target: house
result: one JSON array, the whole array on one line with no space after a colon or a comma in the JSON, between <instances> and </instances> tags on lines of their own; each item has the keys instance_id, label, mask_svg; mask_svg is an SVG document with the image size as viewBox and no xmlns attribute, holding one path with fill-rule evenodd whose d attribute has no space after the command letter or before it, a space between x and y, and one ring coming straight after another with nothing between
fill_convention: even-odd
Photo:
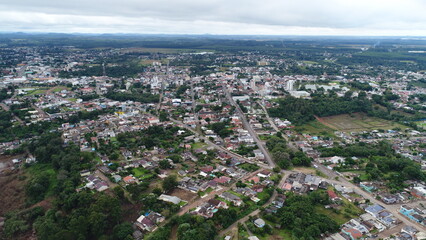
<instances>
[{"instance_id":1,"label":"house","mask_svg":"<svg viewBox=\"0 0 426 240\"><path fill-rule=\"evenodd\" d=\"M254 221L254 225L259 228L263 228L265 225L265 221L263 219L259 218Z\"/></svg>"},{"instance_id":2,"label":"house","mask_svg":"<svg viewBox=\"0 0 426 240\"><path fill-rule=\"evenodd\" d=\"M330 190L327 190L327 193L329 197L332 201L337 201L341 200L334 191Z\"/></svg>"},{"instance_id":3,"label":"house","mask_svg":"<svg viewBox=\"0 0 426 240\"><path fill-rule=\"evenodd\" d=\"M241 198L231 193L227 192L223 192L220 196L221 197L228 201L232 202L235 206L241 206L243 202Z\"/></svg>"},{"instance_id":4,"label":"house","mask_svg":"<svg viewBox=\"0 0 426 240\"><path fill-rule=\"evenodd\" d=\"M231 180L231 178L224 176L220 176L222 177L216 178L213 180L219 184L225 184L230 182Z\"/></svg>"},{"instance_id":5,"label":"house","mask_svg":"<svg viewBox=\"0 0 426 240\"><path fill-rule=\"evenodd\" d=\"M385 209L381 206L377 204L376 204L369 206L366 208L365 209L366 212L369 213L377 218L380 212L384 210Z\"/></svg>"},{"instance_id":6,"label":"house","mask_svg":"<svg viewBox=\"0 0 426 240\"><path fill-rule=\"evenodd\" d=\"M258 183L260 182L260 178L258 176L254 176L249 179L248 180L249 182Z\"/></svg>"},{"instance_id":7,"label":"house","mask_svg":"<svg viewBox=\"0 0 426 240\"><path fill-rule=\"evenodd\" d=\"M224 208L226 209L228 207L226 203L222 201L215 199L209 199L207 203L216 208Z\"/></svg>"},{"instance_id":8,"label":"house","mask_svg":"<svg viewBox=\"0 0 426 240\"><path fill-rule=\"evenodd\" d=\"M354 240L362 238L363 235L362 234L359 230L352 228L343 228L342 230L342 234L343 233L350 237L351 240Z\"/></svg>"},{"instance_id":9,"label":"house","mask_svg":"<svg viewBox=\"0 0 426 240\"><path fill-rule=\"evenodd\" d=\"M214 168L212 167L214 166L207 166L200 169L200 175L205 177L212 172Z\"/></svg>"},{"instance_id":10,"label":"house","mask_svg":"<svg viewBox=\"0 0 426 240\"><path fill-rule=\"evenodd\" d=\"M291 191L292 187L292 184L288 183L284 183L282 187L280 188L286 191Z\"/></svg>"},{"instance_id":11,"label":"house","mask_svg":"<svg viewBox=\"0 0 426 240\"><path fill-rule=\"evenodd\" d=\"M258 240L260 239L256 236L250 236L249 235L248 240Z\"/></svg>"},{"instance_id":12,"label":"house","mask_svg":"<svg viewBox=\"0 0 426 240\"><path fill-rule=\"evenodd\" d=\"M155 230L157 228L157 224L162 222L166 219L160 214L155 212L150 212L150 213L143 215L140 216L137 220L135 224L138 227L142 230L150 232Z\"/></svg>"},{"instance_id":13,"label":"house","mask_svg":"<svg viewBox=\"0 0 426 240\"><path fill-rule=\"evenodd\" d=\"M126 184L129 184L136 183L136 179L132 176L131 175L124 177L123 180Z\"/></svg>"},{"instance_id":14,"label":"house","mask_svg":"<svg viewBox=\"0 0 426 240\"><path fill-rule=\"evenodd\" d=\"M271 171L264 169L266 170L263 170L256 175L260 177L263 178L267 178L271 177L272 173Z\"/></svg>"},{"instance_id":15,"label":"house","mask_svg":"<svg viewBox=\"0 0 426 240\"><path fill-rule=\"evenodd\" d=\"M344 238L340 233L336 233L332 235L329 237L325 239L327 240L346 240L345 236Z\"/></svg>"},{"instance_id":16,"label":"house","mask_svg":"<svg viewBox=\"0 0 426 240\"><path fill-rule=\"evenodd\" d=\"M150 219L143 215L141 215L137 220L135 224L142 230L150 232L155 230L157 228L155 224Z\"/></svg>"}]
</instances>

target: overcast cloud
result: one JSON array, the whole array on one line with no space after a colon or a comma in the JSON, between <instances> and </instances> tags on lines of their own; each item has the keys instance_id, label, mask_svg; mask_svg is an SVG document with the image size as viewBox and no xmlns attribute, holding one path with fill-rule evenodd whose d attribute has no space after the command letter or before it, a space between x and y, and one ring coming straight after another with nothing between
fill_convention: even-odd
<instances>
[{"instance_id":1,"label":"overcast cloud","mask_svg":"<svg viewBox=\"0 0 426 240\"><path fill-rule=\"evenodd\" d=\"M167 0L6 0L0 0L0 31L53 32L114 33L160 33L183 34L254 34L283 35L403 35L426 36L426 0L420 0Z\"/></svg>"}]
</instances>

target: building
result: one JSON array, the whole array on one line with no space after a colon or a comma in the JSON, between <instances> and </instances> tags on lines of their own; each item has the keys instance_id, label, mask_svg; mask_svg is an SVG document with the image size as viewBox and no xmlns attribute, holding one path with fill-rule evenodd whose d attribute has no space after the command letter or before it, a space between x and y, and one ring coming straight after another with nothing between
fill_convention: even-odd
<instances>
[{"instance_id":1,"label":"building","mask_svg":"<svg viewBox=\"0 0 426 240\"><path fill-rule=\"evenodd\" d=\"M161 194L158 199L163 201L168 202L175 204L179 204L181 201L182 200L178 197L164 194Z\"/></svg>"},{"instance_id":2,"label":"building","mask_svg":"<svg viewBox=\"0 0 426 240\"><path fill-rule=\"evenodd\" d=\"M259 228L263 228L265 225L265 221L263 219L259 218L254 221L254 225Z\"/></svg>"}]
</instances>

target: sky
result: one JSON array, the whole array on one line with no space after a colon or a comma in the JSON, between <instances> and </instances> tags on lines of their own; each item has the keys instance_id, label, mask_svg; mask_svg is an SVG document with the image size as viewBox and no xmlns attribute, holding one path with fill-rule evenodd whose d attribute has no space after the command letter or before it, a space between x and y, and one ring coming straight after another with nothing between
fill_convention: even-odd
<instances>
[{"instance_id":1,"label":"sky","mask_svg":"<svg viewBox=\"0 0 426 240\"><path fill-rule=\"evenodd\" d=\"M164 34L209 34L232 35L348 35L371 36L426 36L426 0L0 0L0 32L50 32L73 33L119 33Z\"/></svg>"}]
</instances>

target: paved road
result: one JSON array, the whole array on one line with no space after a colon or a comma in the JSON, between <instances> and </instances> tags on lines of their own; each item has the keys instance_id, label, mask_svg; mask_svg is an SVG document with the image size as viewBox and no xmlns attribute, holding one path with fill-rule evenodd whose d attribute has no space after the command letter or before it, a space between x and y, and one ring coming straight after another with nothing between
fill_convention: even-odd
<instances>
[{"instance_id":1,"label":"paved road","mask_svg":"<svg viewBox=\"0 0 426 240\"><path fill-rule=\"evenodd\" d=\"M243 112L237 103L233 100L231 95L226 86L227 85L222 85L223 89L228 100L236 109L238 114L240 117L245 128L253 138L257 145L264 155L270 167L272 167L272 168L276 166L269 153L263 144L259 139L257 133L255 132L250 124L247 120Z\"/></svg>"},{"instance_id":2,"label":"paved road","mask_svg":"<svg viewBox=\"0 0 426 240\"><path fill-rule=\"evenodd\" d=\"M251 216L255 216L259 214L261 210L257 209L255 211L251 212L251 213L235 222L227 228L223 230L219 233L219 236L222 236L227 233L231 231L233 228L238 226L238 223L242 223L246 222L249 218ZM275 190L273 194L270 198L262 207L265 207L269 205L274 201L278 194ZM282 171L283 176L277 186L281 186L284 183L290 172Z\"/></svg>"},{"instance_id":3,"label":"paved road","mask_svg":"<svg viewBox=\"0 0 426 240\"><path fill-rule=\"evenodd\" d=\"M399 213L400 206L405 204L396 204L388 205L378 200L368 192L362 190L361 188L345 179L344 177L339 177L338 180L334 180L334 179L334 177L339 176L335 172L327 168L324 165L317 163L314 164L318 166L317 168L328 176L333 178L333 179L327 179L328 182L345 186L346 187L354 188L354 192L360 195L364 198L369 200L371 203L378 204L382 206L387 210L393 214L396 218L405 224L414 226L419 229L424 229L425 227L418 223L409 220ZM418 201L426 205L426 200L424 201Z\"/></svg>"},{"instance_id":4,"label":"paved road","mask_svg":"<svg viewBox=\"0 0 426 240\"><path fill-rule=\"evenodd\" d=\"M268 112L265 106L264 106L265 104L259 101L257 103L259 104L265 113L266 118L272 127L275 131L280 132L280 130L276 125L272 118L270 117ZM287 145L293 150L297 151L298 150L297 148L287 136L288 135L282 134L283 138L287 141Z\"/></svg>"},{"instance_id":5,"label":"paved road","mask_svg":"<svg viewBox=\"0 0 426 240\"><path fill-rule=\"evenodd\" d=\"M173 119L169 119L173 122L179 126L179 127L184 128L190 131L194 134L201 139L203 139L205 143L214 148L220 151L222 151L227 153L231 156L241 161L242 161L258 165L259 167L268 169L272 169L272 167L266 164L257 161L253 161L246 158L227 149L212 142L207 138L196 131L190 127L184 124L180 121Z\"/></svg>"},{"instance_id":6,"label":"paved road","mask_svg":"<svg viewBox=\"0 0 426 240\"><path fill-rule=\"evenodd\" d=\"M49 116L45 111L33 104L30 105L40 113L38 114L41 114L44 118L48 118Z\"/></svg>"}]
</instances>

